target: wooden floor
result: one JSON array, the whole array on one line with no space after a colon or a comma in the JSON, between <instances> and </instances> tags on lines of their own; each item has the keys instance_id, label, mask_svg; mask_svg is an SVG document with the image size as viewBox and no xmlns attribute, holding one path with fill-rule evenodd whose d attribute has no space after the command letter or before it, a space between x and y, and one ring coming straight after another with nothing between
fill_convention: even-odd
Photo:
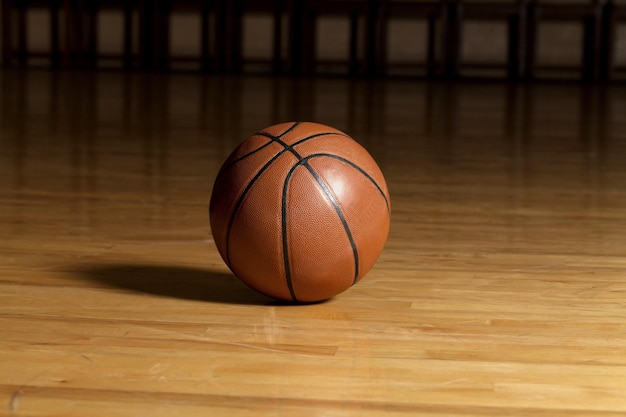
<instances>
[{"instance_id":1,"label":"wooden floor","mask_svg":"<svg viewBox=\"0 0 626 417\"><path fill-rule=\"evenodd\" d=\"M626 416L626 85L583 87L573 84L430 83L403 80L371 82L330 79L217 78L183 74L53 73L34 71L0 73L0 416L461 416ZM227 271L211 239L207 207L216 170L237 143L266 125L289 120L315 120L345 130L370 150L386 175L391 194L392 224L388 243L377 264L359 284L328 302L305 306L282 305L255 293Z\"/></svg>"}]
</instances>

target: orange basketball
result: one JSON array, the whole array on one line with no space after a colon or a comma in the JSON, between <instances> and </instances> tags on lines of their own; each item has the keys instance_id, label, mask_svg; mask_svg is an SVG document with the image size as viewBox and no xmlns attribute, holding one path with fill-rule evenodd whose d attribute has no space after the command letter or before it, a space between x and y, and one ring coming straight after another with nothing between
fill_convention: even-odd
<instances>
[{"instance_id":1,"label":"orange basketball","mask_svg":"<svg viewBox=\"0 0 626 417\"><path fill-rule=\"evenodd\" d=\"M212 233L220 254L232 272L253 289L274 298L298 302L312 302L324 300L343 292L361 279L372 267L382 250L388 235L390 220L390 207L388 191L383 175L374 160L366 150L348 135L334 128L310 122L291 122L268 127L255 134L238 146L226 160L216 177L209 208Z\"/></svg>"}]
</instances>

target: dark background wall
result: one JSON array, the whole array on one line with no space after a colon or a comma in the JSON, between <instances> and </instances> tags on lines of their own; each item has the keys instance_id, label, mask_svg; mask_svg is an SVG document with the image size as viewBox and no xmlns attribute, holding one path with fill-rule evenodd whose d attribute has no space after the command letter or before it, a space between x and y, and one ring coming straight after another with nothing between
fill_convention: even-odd
<instances>
[{"instance_id":1,"label":"dark background wall","mask_svg":"<svg viewBox=\"0 0 626 417\"><path fill-rule=\"evenodd\" d=\"M584 59L583 44L584 28L581 20L545 20L538 26L536 34L537 39L535 55L537 67L578 68ZM461 43L458 47L460 60L467 66L466 71L471 74L472 67L482 68L507 64L507 25L505 20L498 21L468 20L461 25ZM393 19L389 21L387 44L387 60L401 68L403 63L426 60L428 27L424 19ZM198 56L201 48L201 19L198 14L183 10L172 12L168 19L169 31L165 38L171 56L181 58ZM316 55L322 61L343 60L349 52L350 38L350 19L343 16L322 16L317 20ZM242 53L246 60L261 60L270 58L272 51L272 16L268 14L251 13L244 16L242 22ZM113 56L123 53L123 41L124 16L121 10L100 10L97 16L97 53ZM50 13L43 8L32 8L27 11L25 19L27 24L27 49L36 54L50 49ZM612 48L613 65L617 68L626 69L626 22L618 22L614 31L615 42ZM172 64L172 68L192 68L195 64L190 60L181 59ZM120 60L99 60L98 66L119 67ZM282 48L286 56L289 41L288 37L283 37ZM139 37L136 32L132 38L133 48L138 49ZM134 15L133 20L136 25L139 17ZM284 27L287 33L287 20L285 16ZM363 31L365 24L361 20L360 25ZM589 4L584 0L579 0L584 4ZM574 0L566 2L571 5Z\"/></svg>"}]
</instances>

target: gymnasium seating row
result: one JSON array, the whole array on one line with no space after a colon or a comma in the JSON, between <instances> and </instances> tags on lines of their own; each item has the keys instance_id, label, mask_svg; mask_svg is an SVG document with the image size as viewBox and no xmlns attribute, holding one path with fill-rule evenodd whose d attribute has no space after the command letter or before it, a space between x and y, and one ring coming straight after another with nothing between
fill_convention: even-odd
<instances>
[{"instance_id":1,"label":"gymnasium seating row","mask_svg":"<svg viewBox=\"0 0 626 417\"><path fill-rule=\"evenodd\" d=\"M33 56L45 56L52 67L95 67L103 55L98 50L98 14L105 10L117 10L123 14L122 53L117 57L126 69L162 70L170 68L176 57L170 53L169 41L171 16L176 13L193 13L200 17L200 51L194 59L203 71L240 72L245 70L246 58L242 52L244 16L251 14L264 14L272 19L272 52L266 62L268 70L274 73L305 74L318 72L320 64L317 54L317 19L321 16L343 16L349 20L349 43L347 56L341 61L347 74L375 76L389 74L388 45L389 22L395 19L411 19L426 22L426 39L405 41L426 42L426 55L413 63L427 76L453 78L461 74L464 63L461 57L463 23L471 21L493 21L505 23L507 30L507 56L504 65L506 77L513 79L532 79L537 77L537 51L539 26L546 21L578 22L582 25L581 63L575 70L585 80L611 80L616 73L615 56L617 28L620 22L626 22L626 5L618 0L566 0L557 3L537 0L266 0L2 0L2 62L5 67L26 65ZM50 46L49 51L36 53L28 50L28 9L47 9L50 17L49 32Z\"/></svg>"}]
</instances>

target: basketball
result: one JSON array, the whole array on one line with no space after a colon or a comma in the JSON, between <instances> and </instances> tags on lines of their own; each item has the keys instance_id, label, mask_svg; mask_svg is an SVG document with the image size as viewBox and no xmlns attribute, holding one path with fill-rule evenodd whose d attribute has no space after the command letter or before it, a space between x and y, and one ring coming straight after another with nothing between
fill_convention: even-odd
<instances>
[{"instance_id":1,"label":"basketball","mask_svg":"<svg viewBox=\"0 0 626 417\"><path fill-rule=\"evenodd\" d=\"M222 258L233 273L249 286L259 292L276 299L307 303L326 300L346 290L356 283L371 269L384 247L390 226L390 201L387 186L382 172L370 154L350 136L332 127L310 122L291 122L271 126L261 130L240 144L224 162L216 177L209 206L210 224L215 243Z\"/></svg>"}]
</instances>

